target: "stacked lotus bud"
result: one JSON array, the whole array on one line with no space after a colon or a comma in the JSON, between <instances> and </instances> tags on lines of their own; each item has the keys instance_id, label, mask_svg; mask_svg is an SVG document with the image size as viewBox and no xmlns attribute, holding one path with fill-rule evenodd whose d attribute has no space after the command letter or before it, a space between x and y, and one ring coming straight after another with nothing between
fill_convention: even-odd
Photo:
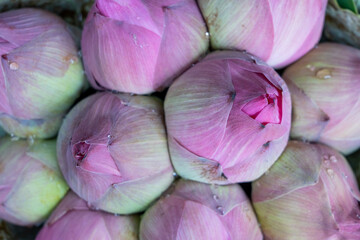
<instances>
[{"instance_id":1,"label":"stacked lotus bud","mask_svg":"<svg viewBox=\"0 0 360 240\"><path fill-rule=\"evenodd\" d=\"M360 116L360 50L334 43L318 43L323 29L327 0L298 1L278 0L96 0L89 10L90 0L37 1L19 0L0 0L0 10L18 7L22 9L0 13L0 126L11 135L0 139L0 218L21 226L42 226L36 240L76 239L81 240L112 239L171 240L226 240L297 239L317 240L360 239L360 194L355 176L343 154L353 153L360 148L360 126L357 122ZM330 7L358 14L357 1L332 0ZM59 14L62 18L40 9L22 8L42 6ZM349 157L355 166L360 166L356 153ZM71 22L83 28L81 39L79 29L67 24ZM280 75L274 69L290 65ZM85 21L81 22L81 14L90 11ZM86 77L92 88L87 90ZM327 33L334 33L334 28L328 28Z\"/></svg>"}]
</instances>

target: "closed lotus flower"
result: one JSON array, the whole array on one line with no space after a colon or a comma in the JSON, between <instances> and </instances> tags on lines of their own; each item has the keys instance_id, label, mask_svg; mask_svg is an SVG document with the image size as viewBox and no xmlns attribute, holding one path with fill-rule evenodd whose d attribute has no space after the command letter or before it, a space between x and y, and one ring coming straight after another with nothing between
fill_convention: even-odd
<instances>
[{"instance_id":1,"label":"closed lotus flower","mask_svg":"<svg viewBox=\"0 0 360 240\"><path fill-rule=\"evenodd\" d=\"M265 61L270 65L277 68L283 67L297 60L310 50L319 41L322 31L323 26L327 0L303 0L301 1L291 0L198 0L199 6L206 21L209 29L211 41L211 46L215 49L232 49L245 50L259 57Z\"/></svg>"},{"instance_id":2,"label":"closed lotus flower","mask_svg":"<svg viewBox=\"0 0 360 240\"><path fill-rule=\"evenodd\" d=\"M206 27L195 0L96 0L85 23L82 40L83 57L87 74L92 86L97 89L109 89L124 92L128 92L140 94L150 93L164 88L170 85L174 78L180 74L202 55L207 51L209 42L206 32Z\"/></svg>"},{"instance_id":3,"label":"closed lotus flower","mask_svg":"<svg viewBox=\"0 0 360 240\"><path fill-rule=\"evenodd\" d=\"M280 155L287 143L290 129L291 105L289 92L285 83L271 67L251 55L241 52L222 51L210 54L204 60L193 67L176 80L167 93L165 101L165 112L169 143L172 162L177 173L184 178L208 183L225 184L240 182L251 181L261 176L275 161Z\"/></svg>"},{"instance_id":4,"label":"closed lotus flower","mask_svg":"<svg viewBox=\"0 0 360 240\"><path fill-rule=\"evenodd\" d=\"M118 216L100 211L94 211L89 209L85 201L81 199L72 192L69 192L52 214L37 236L35 240L63 240L67 239L86 240L126 240L137 240L139 223L140 220L138 216Z\"/></svg>"},{"instance_id":5,"label":"closed lotus flower","mask_svg":"<svg viewBox=\"0 0 360 240\"><path fill-rule=\"evenodd\" d=\"M252 184L252 199L265 239L288 240L294 239L299 240L336 240L340 239L353 240L360 239L360 210L359 205L360 195L355 177L345 158L336 151L324 145L318 144L310 144L302 142L290 141L284 152L266 174Z\"/></svg>"},{"instance_id":6,"label":"closed lotus flower","mask_svg":"<svg viewBox=\"0 0 360 240\"><path fill-rule=\"evenodd\" d=\"M326 144L346 154L348 154L360 147L360 125L356 123L360 117L360 54L360 50L343 45L332 43L322 43L299 61L285 70L283 77L289 87L291 94L293 106L293 116L291 130L291 136L294 138L299 138L311 141L318 141Z\"/></svg>"},{"instance_id":7,"label":"closed lotus flower","mask_svg":"<svg viewBox=\"0 0 360 240\"><path fill-rule=\"evenodd\" d=\"M0 0L0 12L11 10L18 8L30 8L28 7L37 8L42 8L60 15L68 22L72 24L80 24L81 18L81 6L84 1L91 1L89 0Z\"/></svg>"},{"instance_id":8,"label":"closed lotus flower","mask_svg":"<svg viewBox=\"0 0 360 240\"><path fill-rule=\"evenodd\" d=\"M68 188L62 176L56 160L56 144L55 140L37 141L30 145L26 140L13 141L8 137L4 137L0 139L0 190L0 218L17 225L28 226L34 225L43 222L66 193Z\"/></svg>"},{"instance_id":9,"label":"closed lotus flower","mask_svg":"<svg viewBox=\"0 0 360 240\"><path fill-rule=\"evenodd\" d=\"M142 96L133 96L122 94L98 93L83 100L73 108L65 120L59 132L57 149L60 167L66 180L73 191L88 202L91 208L99 209L118 214L128 214L145 210L149 204L162 194L174 180L173 171L169 157L163 115L162 102L154 97Z\"/></svg>"},{"instance_id":10,"label":"closed lotus flower","mask_svg":"<svg viewBox=\"0 0 360 240\"><path fill-rule=\"evenodd\" d=\"M178 240L201 239L214 240L218 239L225 240L262 240L262 235L250 202L242 190L239 185L220 186L212 185L190 181L180 180L157 202L145 212L140 224L140 240Z\"/></svg>"},{"instance_id":11,"label":"closed lotus flower","mask_svg":"<svg viewBox=\"0 0 360 240\"><path fill-rule=\"evenodd\" d=\"M77 56L77 47L67 26L59 17L45 11L33 9L21 9L0 14L0 66L2 70L0 74L0 122L6 131L21 137L30 137L49 138L55 136L60 126L63 117L65 113L79 95L84 85L84 76L81 62Z\"/></svg>"}]
</instances>

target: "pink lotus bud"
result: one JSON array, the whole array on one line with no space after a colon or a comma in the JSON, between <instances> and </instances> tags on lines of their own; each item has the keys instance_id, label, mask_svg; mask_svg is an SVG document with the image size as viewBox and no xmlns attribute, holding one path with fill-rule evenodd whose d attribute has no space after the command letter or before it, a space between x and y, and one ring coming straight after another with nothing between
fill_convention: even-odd
<instances>
[{"instance_id":1,"label":"pink lotus bud","mask_svg":"<svg viewBox=\"0 0 360 240\"><path fill-rule=\"evenodd\" d=\"M69 192L67 195L55 210L37 236L35 240L63 240L67 239L86 240L123 240L138 240L139 217L135 215L133 216L118 216L100 211L93 211L88 208L85 201L81 199L72 192Z\"/></svg>"},{"instance_id":2,"label":"pink lotus bud","mask_svg":"<svg viewBox=\"0 0 360 240\"><path fill-rule=\"evenodd\" d=\"M120 214L128 214L142 211L164 191L169 187L173 180L173 171L169 157L163 114L162 102L154 97L142 96L132 96L124 94L98 93L83 100L73 108L65 120L59 132L57 149L60 167L71 189L87 202L93 208Z\"/></svg>"},{"instance_id":3,"label":"pink lotus bud","mask_svg":"<svg viewBox=\"0 0 360 240\"><path fill-rule=\"evenodd\" d=\"M18 8L42 8L60 15L68 22L72 24L80 24L81 18L81 6L83 2L87 2L91 0L0 0L0 12L11 10Z\"/></svg>"},{"instance_id":4,"label":"pink lotus bud","mask_svg":"<svg viewBox=\"0 0 360 240\"><path fill-rule=\"evenodd\" d=\"M34 9L21 9L0 14L0 66L2 70L0 74L0 122L5 130L20 137L33 137L48 138L56 135L61 123L62 117L78 96L84 85L84 76L81 62L77 56L77 47L68 27L59 17L45 11Z\"/></svg>"},{"instance_id":5,"label":"pink lotus bud","mask_svg":"<svg viewBox=\"0 0 360 240\"><path fill-rule=\"evenodd\" d=\"M341 239L352 240L360 239L360 209L358 203L360 196L355 177L345 158L339 153L325 145L291 141L281 156L266 174L252 184L252 200L264 234L266 239L287 240L291 239L302 240L337 240Z\"/></svg>"},{"instance_id":6,"label":"pink lotus bud","mask_svg":"<svg viewBox=\"0 0 360 240\"><path fill-rule=\"evenodd\" d=\"M319 41L322 31L327 0L302 0L300 1L292 0L197 0L210 32L211 46L215 49L232 49L245 50L259 57L265 61L270 65L277 68L283 67L297 60L309 51Z\"/></svg>"},{"instance_id":7,"label":"pink lotus bud","mask_svg":"<svg viewBox=\"0 0 360 240\"><path fill-rule=\"evenodd\" d=\"M163 197L145 212L140 224L140 240L152 240L156 239L167 240L211 239L236 240L262 240L262 235L254 213L251 204L242 190L239 185L219 186L183 180L179 180Z\"/></svg>"},{"instance_id":8,"label":"pink lotus bud","mask_svg":"<svg viewBox=\"0 0 360 240\"><path fill-rule=\"evenodd\" d=\"M300 138L312 141L318 141L326 144L346 154L353 152L360 147L360 124L355 124L360 117L360 96L359 92L360 84L360 50L343 45L332 43L322 43L295 64L286 69L283 78L288 84L291 94L293 106L293 116L291 130L291 136L294 138Z\"/></svg>"},{"instance_id":9,"label":"pink lotus bud","mask_svg":"<svg viewBox=\"0 0 360 240\"><path fill-rule=\"evenodd\" d=\"M0 218L17 225L29 226L40 223L45 220L53 209L67 192L68 188L60 172L56 158L56 140L40 141L36 141L31 144L25 140L13 141L9 138L3 136L0 141Z\"/></svg>"},{"instance_id":10,"label":"pink lotus bud","mask_svg":"<svg viewBox=\"0 0 360 240\"><path fill-rule=\"evenodd\" d=\"M170 85L175 77L179 75L203 54L207 51L209 42L206 26L204 22L195 0L97 0L89 14L85 23L82 41L83 54L86 72L93 87L100 90L107 89L142 94L160 90Z\"/></svg>"},{"instance_id":11,"label":"pink lotus bud","mask_svg":"<svg viewBox=\"0 0 360 240\"><path fill-rule=\"evenodd\" d=\"M172 162L178 174L184 178L208 183L225 184L240 182L251 181L261 176L275 161L280 155L287 143L290 129L291 115L291 104L289 92L285 83L273 69L257 58L242 52L220 51L211 54L184 74L170 87L165 100L165 110L169 144Z\"/></svg>"}]
</instances>

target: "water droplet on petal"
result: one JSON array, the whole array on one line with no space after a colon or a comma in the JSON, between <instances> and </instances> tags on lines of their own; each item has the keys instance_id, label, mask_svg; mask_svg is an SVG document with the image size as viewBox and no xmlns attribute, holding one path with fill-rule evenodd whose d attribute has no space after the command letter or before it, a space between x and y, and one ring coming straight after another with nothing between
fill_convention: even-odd
<instances>
[{"instance_id":1,"label":"water droplet on petal","mask_svg":"<svg viewBox=\"0 0 360 240\"><path fill-rule=\"evenodd\" d=\"M219 197L218 196L214 194L213 197L214 200L217 201L219 200Z\"/></svg>"},{"instance_id":2,"label":"water droplet on petal","mask_svg":"<svg viewBox=\"0 0 360 240\"><path fill-rule=\"evenodd\" d=\"M206 37L209 37L211 35L209 34L211 33L207 32L205 33Z\"/></svg>"},{"instance_id":3,"label":"water droplet on petal","mask_svg":"<svg viewBox=\"0 0 360 240\"><path fill-rule=\"evenodd\" d=\"M316 67L310 64L309 64L305 67L308 69L313 72L314 70L315 72Z\"/></svg>"},{"instance_id":4,"label":"water droplet on petal","mask_svg":"<svg viewBox=\"0 0 360 240\"><path fill-rule=\"evenodd\" d=\"M224 212L223 207L221 206L217 206L216 208L223 216Z\"/></svg>"},{"instance_id":5,"label":"water droplet on petal","mask_svg":"<svg viewBox=\"0 0 360 240\"><path fill-rule=\"evenodd\" d=\"M360 214L358 212L356 215L356 218L360 219Z\"/></svg>"},{"instance_id":6,"label":"water droplet on petal","mask_svg":"<svg viewBox=\"0 0 360 240\"><path fill-rule=\"evenodd\" d=\"M70 64L74 64L74 63L78 62L78 58L75 56L71 54L67 55L65 58L64 56L64 60L65 62L69 62Z\"/></svg>"},{"instance_id":7,"label":"water droplet on petal","mask_svg":"<svg viewBox=\"0 0 360 240\"><path fill-rule=\"evenodd\" d=\"M337 158L333 155L331 156L330 157L331 162L336 163L337 162Z\"/></svg>"},{"instance_id":8,"label":"water droplet on petal","mask_svg":"<svg viewBox=\"0 0 360 240\"><path fill-rule=\"evenodd\" d=\"M33 145L34 141L34 136L30 136L29 135L28 140L29 145Z\"/></svg>"},{"instance_id":9,"label":"water droplet on petal","mask_svg":"<svg viewBox=\"0 0 360 240\"><path fill-rule=\"evenodd\" d=\"M329 169L326 169L327 174L332 178L334 177L334 172L331 168L327 168Z\"/></svg>"},{"instance_id":10,"label":"water droplet on petal","mask_svg":"<svg viewBox=\"0 0 360 240\"><path fill-rule=\"evenodd\" d=\"M11 141L18 141L20 138L12 134L11 137Z\"/></svg>"},{"instance_id":11,"label":"water droplet on petal","mask_svg":"<svg viewBox=\"0 0 360 240\"><path fill-rule=\"evenodd\" d=\"M316 73L316 77L322 79L330 79L332 77L330 69L324 68L319 70Z\"/></svg>"},{"instance_id":12,"label":"water droplet on petal","mask_svg":"<svg viewBox=\"0 0 360 240\"><path fill-rule=\"evenodd\" d=\"M175 177L177 177L177 173L175 172L174 171L172 175Z\"/></svg>"},{"instance_id":13,"label":"water droplet on petal","mask_svg":"<svg viewBox=\"0 0 360 240\"><path fill-rule=\"evenodd\" d=\"M9 66L11 70L14 70L15 71L19 69L19 67L18 63L14 62L11 62Z\"/></svg>"}]
</instances>

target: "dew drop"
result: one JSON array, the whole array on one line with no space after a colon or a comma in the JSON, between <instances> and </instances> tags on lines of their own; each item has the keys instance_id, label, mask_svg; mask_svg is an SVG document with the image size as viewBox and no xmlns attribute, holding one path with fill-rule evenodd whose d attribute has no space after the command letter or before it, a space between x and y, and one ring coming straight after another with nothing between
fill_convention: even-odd
<instances>
[{"instance_id":1,"label":"dew drop","mask_svg":"<svg viewBox=\"0 0 360 240\"><path fill-rule=\"evenodd\" d=\"M213 197L214 200L217 201L219 200L219 197L218 196L214 194Z\"/></svg>"},{"instance_id":2,"label":"dew drop","mask_svg":"<svg viewBox=\"0 0 360 240\"><path fill-rule=\"evenodd\" d=\"M316 67L310 64L309 64L305 67L308 69L313 72L314 70L315 72Z\"/></svg>"},{"instance_id":3,"label":"dew drop","mask_svg":"<svg viewBox=\"0 0 360 240\"><path fill-rule=\"evenodd\" d=\"M331 156L330 157L331 162L336 163L337 162L337 158L333 155Z\"/></svg>"},{"instance_id":4,"label":"dew drop","mask_svg":"<svg viewBox=\"0 0 360 240\"><path fill-rule=\"evenodd\" d=\"M327 174L332 178L334 177L334 172L331 168L327 168L329 169L326 169Z\"/></svg>"},{"instance_id":5,"label":"dew drop","mask_svg":"<svg viewBox=\"0 0 360 240\"><path fill-rule=\"evenodd\" d=\"M33 145L34 143L34 136L30 136L29 135L28 140L29 145Z\"/></svg>"},{"instance_id":6,"label":"dew drop","mask_svg":"<svg viewBox=\"0 0 360 240\"><path fill-rule=\"evenodd\" d=\"M172 175L174 176L172 177L177 177L177 173L175 172L174 171Z\"/></svg>"},{"instance_id":7,"label":"dew drop","mask_svg":"<svg viewBox=\"0 0 360 240\"><path fill-rule=\"evenodd\" d=\"M64 56L64 60L65 62L69 62L70 64L74 64L74 63L78 62L78 58L75 56L71 54L67 55L65 58Z\"/></svg>"},{"instance_id":8,"label":"dew drop","mask_svg":"<svg viewBox=\"0 0 360 240\"><path fill-rule=\"evenodd\" d=\"M316 77L322 79L330 79L332 77L330 69L324 68L319 70L316 73Z\"/></svg>"},{"instance_id":9,"label":"dew drop","mask_svg":"<svg viewBox=\"0 0 360 240\"><path fill-rule=\"evenodd\" d=\"M360 219L360 214L358 212L356 215L356 218Z\"/></svg>"},{"instance_id":10,"label":"dew drop","mask_svg":"<svg viewBox=\"0 0 360 240\"><path fill-rule=\"evenodd\" d=\"M209 31L208 33L207 31L205 34L206 37L209 37L210 35Z\"/></svg>"},{"instance_id":11,"label":"dew drop","mask_svg":"<svg viewBox=\"0 0 360 240\"><path fill-rule=\"evenodd\" d=\"M15 71L19 69L19 67L18 63L14 62L11 62L9 66L11 70L14 70Z\"/></svg>"},{"instance_id":12,"label":"dew drop","mask_svg":"<svg viewBox=\"0 0 360 240\"><path fill-rule=\"evenodd\" d=\"M11 137L11 141L18 141L20 138L12 134Z\"/></svg>"},{"instance_id":13,"label":"dew drop","mask_svg":"<svg viewBox=\"0 0 360 240\"><path fill-rule=\"evenodd\" d=\"M222 214L224 214L224 211L222 206L217 206L216 209Z\"/></svg>"}]
</instances>

